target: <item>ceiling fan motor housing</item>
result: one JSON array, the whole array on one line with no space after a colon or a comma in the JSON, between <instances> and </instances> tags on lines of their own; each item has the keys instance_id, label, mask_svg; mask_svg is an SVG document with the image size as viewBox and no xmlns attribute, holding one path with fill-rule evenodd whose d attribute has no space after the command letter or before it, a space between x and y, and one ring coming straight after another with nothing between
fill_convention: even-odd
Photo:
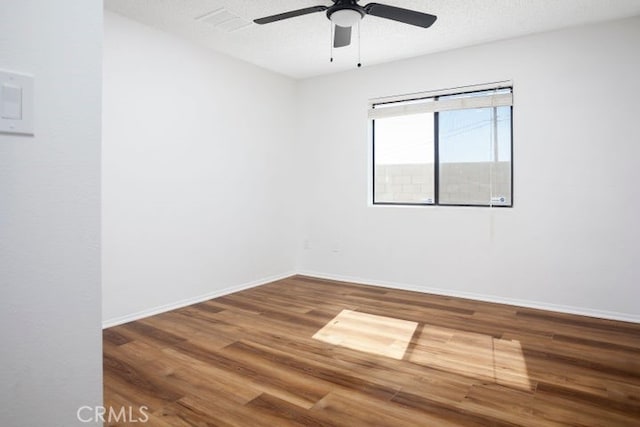
<instances>
[{"instance_id":1,"label":"ceiling fan motor housing","mask_svg":"<svg viewBox=\"0 0 640 427\"><path fill-rule=\"evenodd\" d=\"M354 25L366 15L364 8L357 4L357 0L337 0L334 5L327 9L327 17L335 24L342 27L350 27Z\"/></svg>"}]
</instances>

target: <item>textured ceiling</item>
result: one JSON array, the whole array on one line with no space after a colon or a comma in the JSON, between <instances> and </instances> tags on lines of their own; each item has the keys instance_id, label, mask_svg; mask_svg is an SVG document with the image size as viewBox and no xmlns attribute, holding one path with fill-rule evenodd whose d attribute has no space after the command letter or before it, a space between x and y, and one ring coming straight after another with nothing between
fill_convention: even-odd
<instances>
[{"instance_id":1,"label":"textured ceiling","mask_svg":"<svg viewBox=\"0 0 640 427\"><path fill-rule=\"evenodd\" d=\"M201 45L294 78L303 78L340 71L355 67L358 61L357 30L351 46L334 50L334 62L330 64L330 23L323 12L308 15L264 25L252 24L232 32L226 32L195 19L218 9L223 8L249 22L255 18L316 5L332 5L330 0L105 0L106 9L159 29L181 36ZM423 29L367 15L361 23L361 55L363 66L371 65L486 42L587 23L640 15L640 0L379 0L378 2L438 15L438 20L430 29ZM360 5L366 5L370 1L362 0Z\"/></svg>"}]
</instances>

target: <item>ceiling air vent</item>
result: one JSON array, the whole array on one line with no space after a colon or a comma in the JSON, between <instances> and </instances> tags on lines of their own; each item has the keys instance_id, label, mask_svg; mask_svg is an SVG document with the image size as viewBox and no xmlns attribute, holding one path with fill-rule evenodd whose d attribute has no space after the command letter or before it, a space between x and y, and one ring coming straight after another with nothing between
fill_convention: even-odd
<instances>
[{"instance_id":1,"label":"ceiling air vent","mask_svg":"<svg viewBox=\"0 0 640 427\"><path fill-rule=\"evenodd\" d=\"M230 12L226 8L221 8L196 18L196 20L212 26L218 30L226 32L232 32L251 25L251 23Z\"/></svg>"}]
</instances>

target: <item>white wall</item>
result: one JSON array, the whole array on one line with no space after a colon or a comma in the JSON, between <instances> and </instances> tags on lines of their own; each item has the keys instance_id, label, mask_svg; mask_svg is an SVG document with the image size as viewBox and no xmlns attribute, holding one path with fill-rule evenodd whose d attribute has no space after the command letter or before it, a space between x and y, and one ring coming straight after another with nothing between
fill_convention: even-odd
<instances>
[{"instance_id":1,"label":"white wall","mask_svg":"<svg viewBox=\"0 0 640 427\"><path fill-rule=\"evenodd\" d=\"M295 195L290 171L293 161L295 86L293 81L256 67L198 47L180 39L106 11L105 22L103 128L103 316L104 324L112 324L151 313L158 307L165 308L244 285L292 273L295 261L294 218Z\"/></svg>"},{"instance_id":2,"label":"white wall","mask_svg":"<svg viewBox=\"0 0 640 427\"><path fill-rule=\"evenodd\" d=\"M636 18L487 44L308 80L299 83L299 111L301 159L306 210L298 244L300 271L332 277L387 284L502 301L517 302L640 321L640 271L637 266L640 216L638 114L640 18ZM505 80L514 80L514 208L506 209L439 207L409 208L368 206L369 175L366 106L369 98Z\"/></svg>"},{"instance_id":3,"label":"white wall","mask_svg":"<svg viewBox=\"0 0 640 427\"><path fill-rule=\"evenodd\" d=\"M0 338L0 425L10 427L83 425L76 418L77 409L83 405L99 405L102 401L101 375L102 371L100 312L100 209L100 129L102 2L83 0L0 0L0 68L35 75L35 137L0 134Z\"/></svg>"}]
</instances>

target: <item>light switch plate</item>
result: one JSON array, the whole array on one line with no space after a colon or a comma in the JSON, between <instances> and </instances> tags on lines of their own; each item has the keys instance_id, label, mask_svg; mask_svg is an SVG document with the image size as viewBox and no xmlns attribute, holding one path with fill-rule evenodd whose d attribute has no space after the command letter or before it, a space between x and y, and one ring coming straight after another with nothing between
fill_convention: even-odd
<instances>
[{"instance_id":1,"label":"light switch plate","mask_svg":"<svg viewBox=\"0 0 640 427\"><path fill-rule=\"evenodd\" d=\"M0 70L0 133L21 134L34 135L34 85L33 76L24 74Z\"/></svg>"}]
</instances>

